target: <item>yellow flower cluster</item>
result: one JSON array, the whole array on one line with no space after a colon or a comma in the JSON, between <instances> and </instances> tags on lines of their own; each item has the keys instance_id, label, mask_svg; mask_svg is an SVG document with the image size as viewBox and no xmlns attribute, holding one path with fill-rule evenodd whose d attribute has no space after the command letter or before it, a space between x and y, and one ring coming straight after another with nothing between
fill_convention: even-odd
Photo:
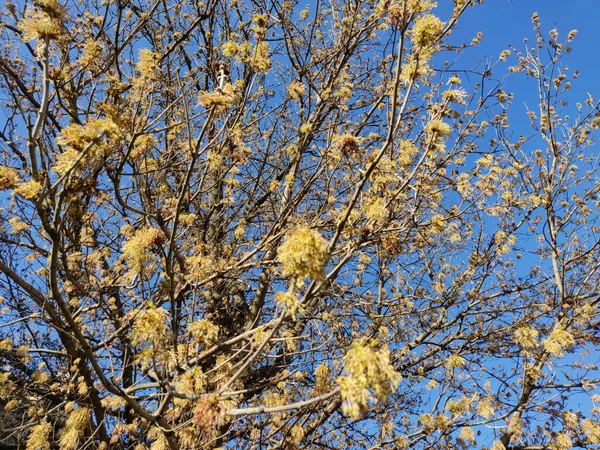
<instances>
[{"instance_id":1,"label":"yellow flower cluster","mask_svg":"<svg viewBox=\"0 0 600 450\"><path fill-rule=\"evenodd\" d=\"M303 309L301 304L295 294L290 292L280 292L275 295L275 299L277 303L284 307L291 317L295 318L296 314Z\"/></svg>"},{"instance_id":2,"label":"yellow flower cluster","mask_svg":"<svg viewBox=\"0 0 600 450\"><path fill-rule=\"evenodd\" d=\"M178 378L177 383L177 391L184 394L194 394L203 393L206 387L207 381L207 377L202 371L200 367L194 367L183 374Z\"/></svg>"},{"instance_id":3,"label":"yellow flower cluster","mask_svg":"<svg viewBox=\"0 0 600 450\"><path fill-rule=\"evenodd\" d=\"M56 173L63 175L73 168L74 164L79 160L79 164L84 166L93 162L105 151L109 151L112 147L103 141L103 137L107 137L110 141L118 139L122 136L122 132L119 126L111 118L107 117L102 119L98 119L90 118L84 125L72 124L64 127L60 135L56 140L57 144L66 146L67 150L58 156L53 167ZM82 150L86 150L85 154L81 154Z\"/></svg>"},{"instance_id":4,"label":"yellow flower cluster","mask_svg":"<svg viewBox=\"0 0 600 450\"><path fill-rule=\"evenodd\" d=\"M412 29L412 33L411 40L415 46L422 48L429 47L435 44L443 32L445 24L439 18L432 14L426 14L417 18Z\"/></svg>"},{"instance_id":5,"label":"yellow flower cluster","mask_svg":"<svg viewBox=\"0 0 600 450\"><path fill-rule=\"evenodd\" d=\"M526 325L518 327L513 338L514 342L521 347L526 350L530 350L538 346L538 339L539 333L533 327Z\"/></svg>"},{"instance_id":6,"label":"yellow flower cluster","mask_svg":"<svg viewBox=\"0 0 600 450\"><path fill-rule=\"evenodd\" d=\"M398 162L404 167L410 166L414 161L414 157L418 152L417 148L412 141L408 140L402 140L400 143L400 151L397 158Z\"/></svg>"},{"instance_id":7,"label":"yellow flower cluster","mask_svg":"<svg viewBox=\"0 0 600 450\"><path fill-rule=\"evenodd\" d=\"M154 363L164 362L167 356L165 351L168 341L167 312L161 308L151 308L136 312L131 329L131 339L134 345L147 346L138 354L137 359L142 365L142 367L147 367L151 362Z\"/></svg>"},{"instance_id":8,"label":"yellow flower cluster","mask_svg":"<svg viewBox=\"0 0 600 450\"><path fill-rule=\"evenodd\" d=\"M305 84L299 81L292 81L288 86L288 96L292 99L300 103L302 96L306 93L306 88Z\"/></svg>"},{"instance_id":9,"label":"yellow flower cluster","mask_svg":"<svg viewBox=\"0 0 600 450\"><path fill-rule=\"evenodd\" d=\"M148 49L141 49L138 55L138 60L135 66L136 71L139 75L134 77L131 79L132 89L136 98L143 103L147 101L152 90L156 83L160 78L160 73L159 58L158 54Z\"/></svg>"},{"instance_id":10,"label":"yellow flower cluster","mask_svg":"<svg viewBox=\"0 0 600 450\"><path fill-rule=\"evenodd\" d=\"M89 67L93 69L99 68L102 62L103 47L98 41L91 38L87 38L84 42L82 50L82 55L79 59L79 64L84 67Z\"/></svg>"},{"instance_id":11,"label":"yellow flower cluster","mask_svg":"<svg viewBox=\"0 0 600 450\"><path fill-rule=\"evenodd\" d=\"M143 271L145 265L153 260L153 255L149 254L150 250L163 244L165 239L164 233L159 229L148 227L136 231L133 237L124 244L122 251L122 257L133 270L139 273Z\"/></svg>"},{"instance_id":12,"label":"yellow flower cluster","mask_svg":"<svg viewBox=\"0 0 600 450\"><path fill-rule=\"evenodd\" d=\"M389 21L393 23L397 23L401 22L404 18L404 11L405 7L401 2L397 1L392 1L389 5L387 10Z\"/></svg>"},{"instance_id":13,"label":"yellow flower cluster","mask_svg":"<svg viewBox=\"0 0 600 450\"><path fill-rule=\"evenodd\" d=\"M268 20L269 16L266 14L256 14L252 19L252 24L250 28L255 34L256 40L260 40L264 38L268 29Z\"/></svg>"},{"instance_id":14,"label":"yellow flower cluster","mask_svg":"<svg viewBox=\"0 0 600 450\"><path fill-rule=\"evenodd\" d=\"M446 91L442 95L443 99L449 102L452 102L460 104L465 104L465 97L467 97L467 92L463 89L451 89Z\"/></svg>"},{"instance_id":15,"label":"yellow flower cluster","mask_svg":"<svg viewBox=\"0 0 600 450\"><path fill-rule=\"evenodd\" d=\"M591 444L600 444L600 425L592 420L588 418L583 420L581 426L582 429Z\"/></svg>"},{"instance_id":16,"label":"yellow flower cluster","mask_svg":"<svg viewBox=\"0 0 600 450\"><path fill-rule=\"evenodd\" d=\"M90 409L83 407L79 407L71 412L66 422L64 433L60 440L60 448L66 450L73 450L77 448L79 442L91 420L91 413Z\"/></svg>"},{"instance_id":17,"label":"yellow flower cluster","mask_svg":"<svg viewBox=\"0 0 600 450\"><path fill-rule=\"evenodd\" d=\"M217 89L212 92L201 92L198 97L198 103L206 108L210 108L214 107L217 111L221 111L230 107L238 100L238 93L234 85L230 83L226 83L222 89Z\"/></svg>"},{"instance_id":18,"label":"yellow flower cluster","mask_svg":"<svg viewBox=\"0 0 600 450\"><path fill-rule=\"evenodd\" d=\"M544 347L552 356L557 357L563 357L565 349L570 349L575 343L573 336L567 331L563 328L557 326L552 332L549 337L542 342Z\"/></svg>"},{"instance_id":19,"label":"yellow flower cluster","mask_svg":"<svg viewBox=\"0 0 600 450\"><path fill-rule=\"evenodd\" d=\"M465 363L464 358L457 354L453 354L448 357L444 362L444 366L448 369L457 368L463 368Z\"/></svg>"},{"instance_id":20,"label":"yellow flower cluster","mask_svg":"<svg viewBox=\"0 0 600 450\"><path fill-rule=\"evenodd\" d=\"M140 49L138 56L138 61L136 65L136 70L141 76L143 78L147 80L156 80L159 72L158 59L157 55L149 49Z\"/></svg>"},{"instance_id":21,"label":"yellow flower cluster","mask_svg":"<svg viewBox=\"0 0 600 450\"><path fill-rule=\"evenodd\" d=\"M270 69L271 65L270 57L271 53L268 43L263 40L259 40L254 47L247 40L239 44L234 41L228 41L223 44L222 52L225 57L235 57L236 62L245 64L254 70L266 72Z\"/></svg>"},{"instance_id":22,"label":"yellow flower cluster","mask_svg":"<svg viewBox=\"0 0 600 450\"><path fill-rule=\"evenodd\" d=\"M476 408L477 413L484 419L488 419L494 416L495 410L493 404L491 403L491 399L486 397L479 402Z\"/></svg>"},{"instance_id":23,"label":"yellow flower cluster","mask_svg":"<svg viewBox=\"0 0 600 450\"><path fill-rule=\"evenodd\" d=\"M284 242L278 249L278 259L282 266L282 276L290 276L300 280L307 278L319 280L323 278L323 272L328 259L327 252L327 243L323 237L315 230L302 226L288 233Z\"/></svg>"},{"instance_id":24,"label":"yellow flower cluster","mask_svg":"<svg viewBox=\"0 0 600 450\"><path fill-rule=\"evenodd\" d=\"M469 398L463 396L457 400L448 400L447 405L446 403L445 409L452 414L453 417L459 416L465 413L467 413L471 410L472 402Z\"/></svg>"},{"instance_id":25,"label":"yellow flower cluster","mask_svg":"<svg viewBox=\"0 0 600 450\"><path fill-rule=\"evenodd\" d=\"M443 121L434 119L429 122L426 127L427 130L432 137L448 137L451 132L451 126Z\"/></svg>"},{"instance_id":26,"label":"yellow flower cluster","mask_svg":"<svg viewBox=\"0 0 600 450\"><path fill-rule=\"evenodd\" d=\"M19 27L23 30L23 38L26 42L32 39L39 39L43 40L48 39L58 39L63 33L62 22L66 9L60 4L59 0L40 0L36 2L37 9L30 8L27 13L24 19L19 23Z\"/></svg>"},{"instance_id":27,"label":"yellow flower cluster","mask_svg":"<svg viewBox=\"0 0 600 450\"><path fill-rule=\"evenodd\" d=\"M4 190L11 189L17 186L19 182L19 175L17 170L13 168L5 166L0 166L0 190Z\"/></svg>"},{"instance_id":28,"label":"yellow flower cluster","mask_svg":"<svg viewBox=\"0 0 600 450\"><path fill-rule=\"evenodd\" d=\"M44 422L31 428L31 431L26 446L26 450L51 450L51 444L49 439L52 431L52 427L50 423Z\"/></svg>"},{"instance_id":29,"label":"yellow flower cluster","mask_svg":"<svg viewBox=\"0 0 600 450\"><path fill-rule=\"evenodd\" d=\"M327 393L331 388L331 380L330 378L331 370L328 364L325 362L316 367L314 371L314 375L315 383L313 390L315 395L321 395Z\"/></svg>"},{"instance_id":30,"label":"yellow flower cluster","mask_svg":"<svg viewBox=\"0 0 600 450\"><path fill-rule=\"evenodd\" d=\"M435 1L431 0L404 0L409 13L421 13L425 11L430 10L436 6Z\"/></svg>"},{"instance_id":31,"label":"yellow flower cluster","mask_svg":"<svg viewBox=\"0 0 600 450\"><path fill-rule=\"evenodd\" d=\"M347 155L354 154L358 153L359 149L358 140L352 133L344 133L343 135L337 136L335 140L337 146L343 153Z\"/></svg>"},{"instance_id":32,"label":"yellow flower cluster","mask_svg":"<svg viewBox=\"0 0 600 450\"><path fill-rule=\"evenodd\" d=\"M472 428L468 427L463 427L460 433L460 437L464 440L472 444L475 444L476 440L475 438L475 434Z\"/></svg>"},{"instance_id":33,"label":"yellow flower cluster","mask_svg":"<svg viewBox=\"0 0 600 450\"><path fill-rule=\"evenodd\" d=\"M188 330L193 338L195 343L201 344L205 346L208 346L217 341L219 334L219 327L213 323L208 320L204 319L200 319L193 322L188 326Z\"/></svg>"},{"instance_id":34,"label":"yellow flower cluster","mask_svg":"<svg viewBox=\"0 0 600 450\"><path fill-rule=\"evenodd\" d=\"M366 217L374 222L378 224L382 224L386 222L389 218L390 213L387 207L384 199L380 197L372 197L366 204L364 208Z\"/></svg>"},{"instance_id":35,"label":"yellow flower cluster","mask_svg":"<svg viewBox=\"0 0 600 450\"><path fill-rule=\"evenodd\" d=\"M337 382L341 390L341 395L344 402L343 407L344 413L355 419L359 418L362 414L368 410L370 402L381 402L386 401L388 397L396 388L402 377L394 368L390 361L390 353L388 348L378 348L376 342L360 339L353 343L343 359L346 376L338 377Z\"/></svg>"},{"instance_id":36,"label":"yellow flower cluster","mask_svg":"<svg viewBox=\"0 0 600 450\"><path fill-rule=\"evenodd\" d=\"M38 182L34 180L30 180L30 181L20 184L13 192L17 195L29 200L34 199L38 195L42 188L42 185Z\"/></svg>"}]
</instances>

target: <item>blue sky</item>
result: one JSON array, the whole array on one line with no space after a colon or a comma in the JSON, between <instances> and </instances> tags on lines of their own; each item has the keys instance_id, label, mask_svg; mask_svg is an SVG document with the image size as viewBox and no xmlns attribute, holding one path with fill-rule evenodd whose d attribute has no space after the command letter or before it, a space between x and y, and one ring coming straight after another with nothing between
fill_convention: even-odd
<instances>
[{"instance_id":1,"label":"blue sky","mask_svg":"<svg viewBox=\"0 0 600 450\"><path fill-rule=\"evenodd\" d=\"M582 73L572 92L578 97L586 92L599 94L600 90L597 80L600 69L600 0L486 0L484 3L468 10L455 33L455 37L471 36L477 31L482 31L484 35L479 51L474 53L496 58L503 49L510 45L523 49L523 38L528 37L530 42L535 38L531 22L531 15L538 11L544 33L556 27L563 39L571 29L578 29L578 34L573 44L573 51L566 60L572 70L578 70ZM447 0L437 1L443 7Z\"/></svg>"}]
</instances>

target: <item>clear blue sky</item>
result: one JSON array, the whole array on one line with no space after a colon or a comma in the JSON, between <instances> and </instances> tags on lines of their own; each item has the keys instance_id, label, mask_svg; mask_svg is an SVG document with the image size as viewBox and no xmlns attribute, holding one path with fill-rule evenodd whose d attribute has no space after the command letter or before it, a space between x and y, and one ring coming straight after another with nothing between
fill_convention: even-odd
<instances>
[{"instance_id":1,"label":"clear blue sky","mask_svg":"<svg viewBox=\"0 0 600 450\"><path fill-rule=\"evenodd\" d=\"M510 44L518 48L523 48L523 38L527 37L531 42L534 38L530 15L538 11L544 34L556 27L563 39L571 29L578 29L578 34L573 44L573 52L565 59L572 70L580 70L581 76L573 86L576 98L588 91L596 96L600 95L598 76L600 72L600 0L486 0L484 3L468 10L454 35L455 38L471 36L477 30L482 31L484 36L478 53L494 58ZM447 0L438 0L439 6L443 8L445 3L451 3Z\"/></svg>"}]
</instances>

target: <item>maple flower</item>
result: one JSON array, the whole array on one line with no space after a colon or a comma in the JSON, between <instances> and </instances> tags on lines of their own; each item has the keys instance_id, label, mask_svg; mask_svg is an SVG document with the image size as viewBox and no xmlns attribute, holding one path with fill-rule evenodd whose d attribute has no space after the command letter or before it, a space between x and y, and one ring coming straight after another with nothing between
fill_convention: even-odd
<instances>
[{"instance_id":1,"label":"maple flower","mask_svg":"<svg viewBox=\"0 0 600 450\"><path fill-rule=\"evenodd\" d=\"M137 231L131 239L125 243L122 250L123 259L137 272L142 272L145 264L151 261L154 257L148 252L154 247L161 245L164 241L165 237L163 231L153 228L145 228Z\"/></svg>"},{"instance_id":2,"label":"maple flower","mask_svg":"<svg viewBox=\"0 0 600 450\"><path fill-rule=\"evenodd\" d=\"M343 410L349 416L356 419L369 409L369 402L384 402L397 387L402 377L394 368L390 361L390 352L388 348L377 348L376 342L362 339L353 342L344 359L344 368L347 375L338 378L337 382L341 390L341 396L344 401Z\"/></svg>"},{"instance_id":3,"label":"maple flower","mask_svg":"<svg viewBox=\"0 0 600 450\"><path fill-rule=\"evenodd\" d=\"M323 272L328 259L327 252L327 242L317 231L303 226L288 233L284 242L278 249L278 259L282 266L282 275L294 277L300 280L310 278L318 280L323 278Z\"/></svg>"},{"instance_id":4,"label":"maple flower","mask_svg":"<svg viewBox=\"0 0 600 450\"><path fill-rule=\"evenodd\" d=\"M51 446L49 439L50 435L52 431L52 425L46 421L42 423L33 427L32 428L26 446L26 450L50 450Z\"/></svg>"},{"instance_id":5,"label":"maple flower","mask_svg":"<svg viewBox=\"0 0 600 450\"><path fill-rule=\"evenodd\" d=\"M38 182L34 180L29 181L24 183L18 186L13 192L18 195L26 199L30 200L36 197L42 189L42 185Z\"/></svg>"},{"instance_id":6,"label":"maple flower","mask_svg":"<svg viewBox=\"0 0 600 450\"><path fill-rule=\"evenodd\" d=\"M19 183L19 178L18 171L15 169L10 167L2 166L0 169L0 190L5 190L14 188Z\"/></svg>"},{"instance_id":7,"label":"maple flower","mask_svg":"<svg viewBox=\"0 0 600 450\"><path fill-rule=\"evenodd\" d=\"M432 45L437 41L443 30L445 24L439 18L432 14L425 14L417 19L414 26L413 26L411 39L414 45L421 47L426 47Z\"/></svg>"},{"instance_id":8,"label":"maple flower","mask_svg":"<svg viewBox=\"0 0 600 450\"><path fill-rule=\"evenodd\" d=\"M91 418L91 413L90 409L83 407L79 407L71 412L66 422L65 431L60 440L60 449L73 450L77 447L79 441L90 422Z\"/></svg>"}]
</instances>

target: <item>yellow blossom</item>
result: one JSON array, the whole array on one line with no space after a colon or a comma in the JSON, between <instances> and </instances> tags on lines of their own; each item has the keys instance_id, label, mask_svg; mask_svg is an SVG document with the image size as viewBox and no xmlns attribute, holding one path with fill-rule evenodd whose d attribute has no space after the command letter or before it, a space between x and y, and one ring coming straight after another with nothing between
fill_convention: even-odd
<instances>
[{"instance_id":1,"label":"yellow blossom","mask_svg":"<svg viewBox=\"0 0 600 450\"><path fill-rule=\"evenodd\" d=\"M210 108L214 107L217 111L221 111L230 107L238 100L238 94L234 85L230 83L226 83L222 89L219 88L212 92L200 92L198 99L198 103L206 108Z\"/></svg>"},{"instance_id":2,"label":"yellow blossom","mask_svg":"<svg viewBox=\"0 0 600 450\"><path fill-rule=\"evenodd\" d=\"M296 314L303 309L302 305L296 295L290 292L280 292L275 295L275 299L277 303L284 307L291 317L295 318Z\"/></svg>"},{"instance_id":3,"label":"yellow blossom","mask_svg":"<svg viewBox=\"0 0 600 450\"><path fill-rule=\"evenodd\" d=\"M367 203L364 208L366 217L371 220L377 223L382 223L386 221L389 217L389 211L386 205L385 200L379 197L372 197Z\"/></svg>"},{"instance_id":4,"label":"yellow blossom","mask_svg":"<svg viewBox=\"0 0 600 450\"><path fill-rule=\"evenodd\" d=\"M208 320L204 319L200 319L193 322L188 326L188 330L192 336L195 343L202 344L207 347L217 341L219 334L219 327Z\"/></svg>"},{"instance_id":5,"label":"yellow blossom","mask_svg":"<svg viewBox=\"0 0 600 450\"><path fill-rule=\"evenodd\" d=\"M552 443L550 446L550 450L565 450L573 448L573 443L567 434L563 433L559 433L555 435Z\"/></svg>"},{"instance_id":6,"label":"yellow blossom","mask_svg":"<svg viewBox=\"0 0 600 450\"><path fill-rule=\"evenodd\" d=\"M484 398L484 399L480 401L476 408L477 413L484 419L488 419L494 416L494 412L495 412L494 408L491 402L488 398Z\"/></svg>"},{"instance_id":7,"label":"yellow blossom","mask_svg":"<svg viewBox=\"0 0 600 450\"><path fill-rule=\"evenodd\" d=\"M425 47L430 46L435 43L440 36L444 29L444 23L439 18L432 14L426 14L418 17L412 29L412 33L411 40L413 44L419 47Z\"/></svg>"},{"instance_id":8,"label":"yellow blossom","mask_svg":"<svg viewBox=\"0 0 600 450\"><path fill-rule=\"evenodd\" d=\"M432 137L448 137L451 132L451 126L448 124L440 120L432 120L427 124L426 128L429 133Z\"/></svg>"},{"instance_id":9,"label":"yellow blossom","mask_svg":"<svg viewBox=\"0 0 600 450\"><path fill-rule=\"evenodd\" d=\"M377 342L360 339L353 342L344 359L344 368L346 375L338 378L337 382L340 387L343 401L343 411L355 420L368 410L370 402L381 402L386 401L388 397L397 387L402 377L394 368L390 361L390 353L388 348L378 348Z\"/></svg>"},{"instance_id":10,"label":"yellow blossom","mask_svg":"<svg viewBox=\"0 0 600 450\"><path fill-rule=\"evenodd\" d=\"M526 325L518 327L513 338L513 339L516 344L527 350L535 348L539 345L537 340L539 333L533 327Z\"/></svg>"},{"instance_id":11,"label":"yellow blossom","mask_svg":"<svg viewBox=\"0 0 600 450\"><path fill-rule=\"evenodd\" d=\"M136 65L136 70L145 81L154 81L158 79L159 68L158 63L158 55L150 50L148 49L140 49L138 56L138 61Z\"/></svg>"},{"instance_id":12,"label":"yellow blossom","mask_svg":"<svg viewBox=\"0 0 600 450\"><path fill-rule=\"evenodd\" d=\"M463 427L460 433L460 437L464 440L472 444L476 443L475 442L475 434L471 427Z\"/></svg>"},{"instance_id":13,"label":"yellow blossom","mask_svg":"<svg viewBox=\"0 0 600 450\"><path fill-rule=\"evenodd\" d=\"M327 262L327 243L323 237L316 231L305 226L302 226L294 230L288 232L283 244L278 248L278 259L282 266L282 275L295 277L300 280L307 278L322 279L325 266Z\"/></svg>"},{"instance_id":14,"label":"yellow blossom","mask_svg":"<svg viewBox=\"0 0 600 450\"><path fill-rule=\"evenodd\" d=\"M42 189L42 185L38 182L34 180L30 180L30 181L20 184L13 192L17 195L29 200L34 199L39 193Z\"/></svg>"},{"instance_id":15,"label":"yellow blossom","mask_svg":"<svg viewBox=\"0 0 600 450\"><path fill-rule=\"evenodd\" d=\"M500 60L502 61L506 61L507 59L511 54L510 50L504 49L501 53L499 57Z\"/></svg>"},{"instance_id":16,"label":"yellow blossom","mask_svg":"<svg viewBox=\"0 0 600 450\"><path fill-rule=\"evenodd\" d=\"M51 450L50 436L52 429L52 425L46 422L44 422L31 428L30 434L26 445L26 450Z\"/></svg>"},{"instance_id":17,"label":"yellow blossom","mask_svg":"<svg viewBox=\"0 0 600 450\"><path fill-rule=\"evenodd\" d=\"M335 140L336 146L346 154L354 154L358 153L359 149L358 140L352 133L345 133L336 137Z\"/></svg>"},{"instance_id":18,"label":"yellow blossom","mask_svg":"<svg viewBox=\"0 0 600 450\"><path fill-rule=\"evenodd\" d=\"M59 39L63 33L62 20L65 14L66 9L62 6L58 0L50 0L36 3L39 8L29 8L23 20L19 21L19 27L23 32L23 40L28 41L34 39L38 39L43 40L47 39L54 40Z\"/></svg>"},{"instance_id":19,"label":"yellow blossom","mask_svg":"<svg viewBox=\"0 0 600 450\"><path fill-rule=\"evenodd\" d=\"M461 79L455 74L453 76L449 78L447 84L458 86L460 86L462 83Z\"/></svg>"},{"instance_id":20,"label":"yellow blossom","mask_svg":"<svg viewBox=\"0 0 600 450\"><path fill-rule=\"evenodd\" d=\"M72 411L66 422L65 431L60 440L60 448L66 450L75 450L77 447L79 442L91 420L91 413L90 409L84 407L80 407Z\"/></svg>"},{"instance_id":21,"label":"yellow blossom","mask_svg":"<svg viewBox=\"0 0 600 450\"><path fill-rule=\"evenodd\" d=\"M330 377L331 369L327 363L323 363L316 367L314 373L315 383L313 391L317 395L321 395L327 393L331 388L331 381Z\"/></svg>"},{"instance_id":22,"label":"yellow blossom","mask_svg":"<svg viewBox=\"0 0 600 450\"><path fill-rule=\"evenodd\" d=\"M449 102L454 102L460 104L465 104L465 98L467 95L466 91L463 89L452 89L445 91L442 95L443 99Z\"/></svg>"},{"instance_id":23,"label":"yellow blossom","mask_svg":"<svg viewBox=\"0 0 600 450\"><path fill-rule=\"evenodd\" d=\"M152 308L139 311L135 314L131 331L131 337L134 344L149 344L155 347L160 347L166 343L168 335L167 324L167 315L165 310L161 308Z\"/></svg>"},{"instance_id":24,"label":"yellow blossom","mask_svg":"<svg viewBox=\"0 0 600 450\"><path fill-rule=\"evenodd\" d=\"M11 189L17 186L19 182L19 174L17 170L11 167L4 166L0 166L0 190L4 190Z\"/></svg>"},{"instance_id":25,"label":"yellow blossom","mask_svg":"<svg viewBox=\"0 0 600 450\"><path fill-rule=\"evenodd\" d=\"M465 362L464 363L464 358L457 354L452 354L454 355L451 355L445 360L444 365L447 368L461 368L464 366Z\"/></svg>"},{"instance_id":26,"label":"yellow blossom","mask_svg":"<svg viewBox=\"0 0 600 450\"><path fill-rule=\"evenodd\" d=\"M561 327L556 327L552 332L549 337L542 342L544 347L552 356L557 357L562 357L565 349L569 349L576 343L572 335Z\"/></svg>"},{"instance_id":27,"label":"yellow blossom","mask_svg":"<svg viewBox=\"0 0 600 450\"><path fill-rule=\"evenodd\" d=\"M228 41L223 44L223 48L222 50L223 56L228 57L233 57L237 55L240 51L240 46L236 43L232 41Z\"/></svg>"},{"instance_id":28,"label":"yellow blossom","mask_svg":"<svg viewBox=\"0 0 600 450\"><path fill-rule=\"evenodd\" d=\"M298 102L300 102L302 97L305 93L306 91L306 87L302 82L298 81L292 81L288 86L288 96L292 99Z\"/></svg>"},{"instance_id":29,"label":"yellow blossom","mask_svg":"<svg viewBox=\"0 0 600 450\"><path fill-rule=\"evenodd\" d=\"M589 443L594 444L600 444L600 424L589 418L582 421L581 427L586 436Z\"/></svg>"},{"instance_id":30,"label":"yellow blossom","mask_svg":"<svg viewBox=\"0 0 600 450\"><path fill-rule=\"evenodd\" d=\"M28 229L29 225L25 223L18 217L14 217L8 220L11 227L11 234L17 234Z\"/></svg>"},{"instance_id":31,"label":"yellow blossom","mask_svg":"<svg viewBox=\"0 0 600 450\"><path fill-rule=\"evenodd\" d=\"M122 257L133 270L137 272L142 272L146 264L153 260L154 255L150 254L150 250L161 245L165 239L164 233L162 231L155 228L144 228L137 231L134 236L125 243L122 250Z\"/></svg>"}]
</instances>

